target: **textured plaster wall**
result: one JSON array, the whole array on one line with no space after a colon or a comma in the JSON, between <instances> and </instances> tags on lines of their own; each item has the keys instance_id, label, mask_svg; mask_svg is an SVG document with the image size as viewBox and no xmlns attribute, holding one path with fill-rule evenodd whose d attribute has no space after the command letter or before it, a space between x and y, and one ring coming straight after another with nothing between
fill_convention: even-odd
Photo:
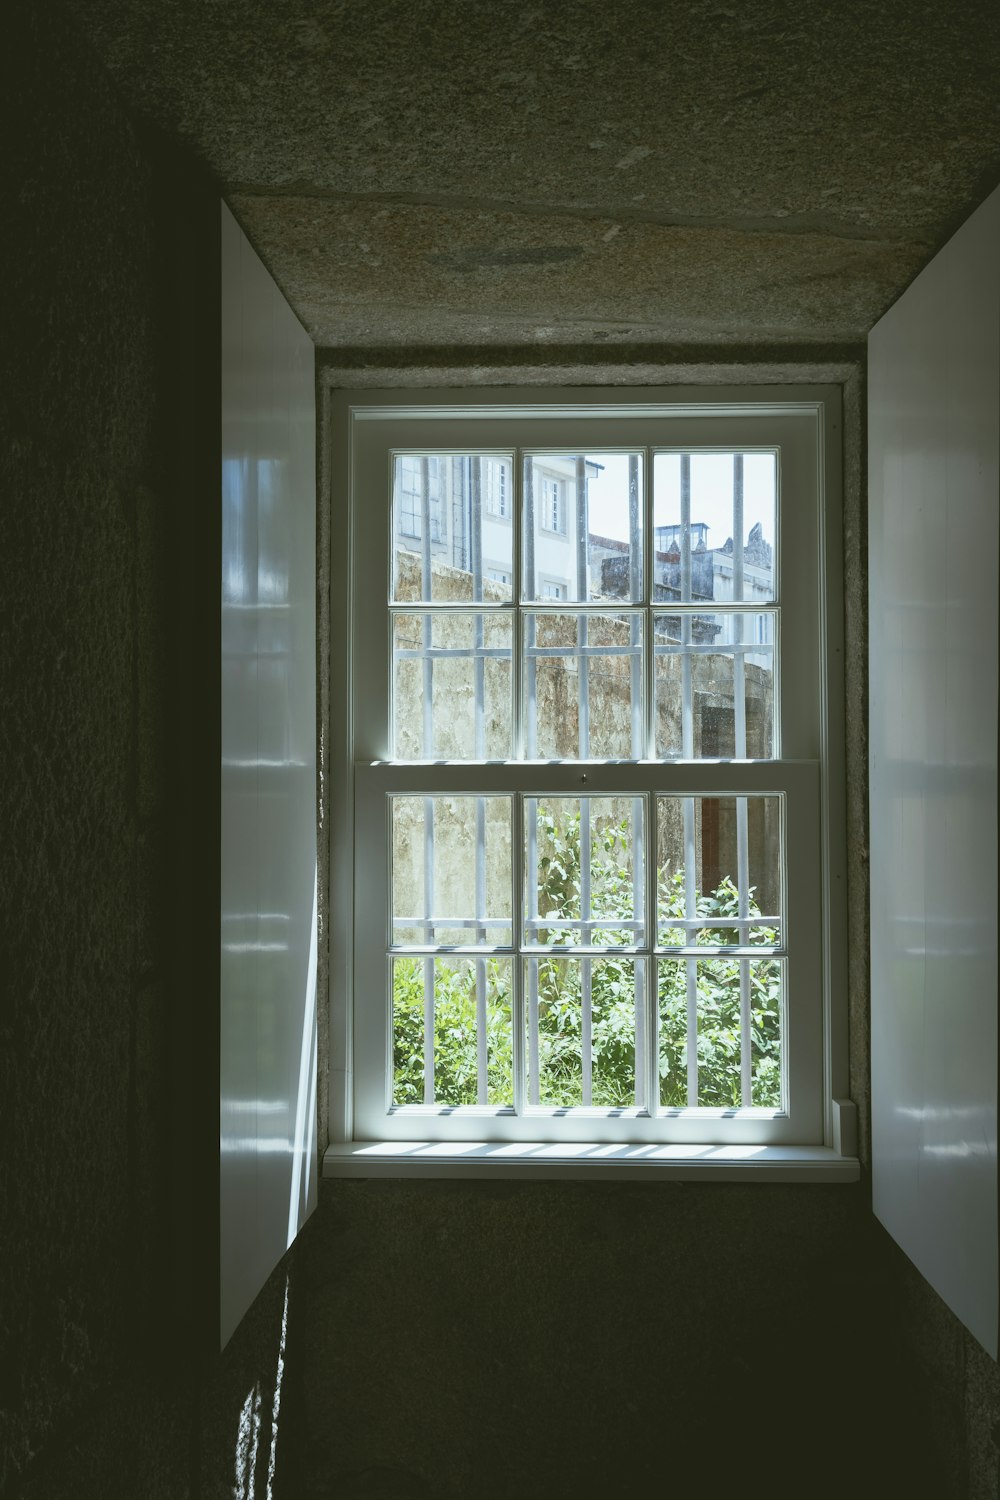
<instances>
[{"instance_id":1,"label":"textured plaster wall","mask_svg":"<svg viewBox=\"0 0 1000 1500\"><path fill-rule=\"evenodd\" d=\"M300 1340L304 1493L316 1500L501 1500L672 1493L678 1484L708 1496L736 1493L775 1500L908 1496L908 1500L997 1500L997 1367L962 1328L871 1216L865 1188L668 1184L339 1181L322 1183L320 1207L304 1238L299 1295L310 1314Z\"/></svg>"},{"instance_id":2,"label":"textured plaster wall","mask_svg":"<svg viewBox=\"0 0 1000 1500\"><path fill-rule=\"evenodd\" d=\"M163 374L165 322L159 311L165 265L154 239L154 166L103 75L53 6L15 5L4 25L4 153L15 187L5 194L0 288L4 376L0 399L0 636L0 908L2 912L0 1035L0 1493L46 1500L232 1495L238 1424L245 1397L261 1383L261 1461L265 1466L285 1285L280 1267L223 1359L207 1360L167 1339L167 1020L171 1003L165 961L164 866L173 788L165 738L171 612L184 586L166 575L172 498L161 459L170 438Z\"/></svg>"},{"instance_id":3,"label":"textured plaster wall","mask_svg":"<svg viewBox=\"0 0 1000 1500\"><path fill-rule=\"evenodd\" d=\"M926 1440L906 1352L894 1334L894 1271L860 1190L836 1188L570 1183L383 1182L328 1181L305 1251L303 1294L311 1310L304 1341L303 1399L311 1495L348 1500L369 1496L446 1500L670 1494L679 1486L699 1494L798 1497L905 1495L937 1500L966 1494L960 1455L935 1452Z\"/></svg>"}]
</instances>

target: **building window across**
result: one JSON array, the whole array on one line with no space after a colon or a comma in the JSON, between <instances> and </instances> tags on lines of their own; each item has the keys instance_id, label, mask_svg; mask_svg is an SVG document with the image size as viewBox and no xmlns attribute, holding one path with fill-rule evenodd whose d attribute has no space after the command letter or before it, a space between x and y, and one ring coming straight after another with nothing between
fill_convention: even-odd
<instances>
[{"instance_id":1,"label":"building window across","mask_svg":"<svg viewBox=\"0 0 1000 1500\"><path fill-rule=\"evenodd\" d=\"M351 652L355 824L353 995L337 995L333 1013L353 1042L353 1090L340 1113L357 1139L821 1145L830 1136L830 1100L838 1058L840 938L832 872L839 855L838 747L832 743L825 597L816 580L829 562L831 496L822 477L823 402L714 408L630 402L549 413L539 401L521 410L497 402L421 409L351 406L354 598ZM448 475L449 539L443 551L414 519L430 515L434 476ZM511 524L490 531L503 495Z\"/></svg>"},{"instance_id":2,"label":"building window across","mask_svg":"<svg viewBox=\"0 0 1000 1500\"><path fill-rule=\"evenodd\" d=\"M440 460L435 457L407 456L398 467L396 477L398 501L399 534L401 538L420 538L426 534L432 541L440 541L442 534L442 478Z\"/></svg>"},{"instance_id":3,"label":"building window across","mask_svg":"<svg viewBox=\"0 0 1000 1500\"><path fill-rule=\"evenodd\" d=\"M511 477L508 463L502 459L495 459L487 462L482 467L485 509L488 514L503 520L509 520L511 512Z\"/></svg>"},{"instance_id":4,"label":"building window across","mask_svg":"<svg viewBox=\"0 0 1000 1500\"><path fill-rule=\"evenodd\" d=\"M538 513L541 519L542 528L555 534L562 535L566 534L566 513L564 481L546 474L540 474L538 480Z\"/></svg>"}]
</instances>

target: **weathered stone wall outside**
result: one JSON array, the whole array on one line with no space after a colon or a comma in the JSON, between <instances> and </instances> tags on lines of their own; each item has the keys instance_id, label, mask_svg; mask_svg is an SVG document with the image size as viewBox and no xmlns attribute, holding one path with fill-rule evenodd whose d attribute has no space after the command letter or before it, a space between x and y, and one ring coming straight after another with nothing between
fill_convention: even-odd
<instances>
[{"instance_id":1,"label":"weathered stone wall outside","mask_svg":"<svg viewBox=\"0 0 1000 1500\"><path fill-rule=\"evenodd\" d=\"M471 574L436 561L432 563L434 600L470 604L470 614L432 616L433 648L470 652L469 657L448 657L433 661L433 759L474 758L476 748ZM536 618L537 645L566 651L566 655L539 659L536 678L538 759L575 759L579 754L580 691L577 617L570 605ZM589 660L590 754L595 758L632 758L632 693L630 663L625 655ZM733 657L722 652L692 657L694 756L732 756ZM474 830L452 802L438 814L445 822L435 865L435 912L472 916ZM407 799L394 822L394 895L397 914L423 912L423 799ZM400 662L395 681L395 743L401 759L425 758L423 664L418 657ZM486 758L507 758L511 752L511 675L509 663L489 659L484 666L486 717L484 734ZM657 675L656 744L680 747L682 731L681 663L677 654L661 658ZM750 868L759 873L756 896L763 912L776 913L779 901L774 859L767 852L777 850L777 832L769 805L767 815L750 819ZM749 755L767 756L774 703L771 673L750 662L745 669ZM488 804L487 887L498 894L509 884L509 839L502 839L503 804ZM683 867L682 813L678 802L668 802L659 824L657 862L666 876ZM629 645L629 625L609 607L609 613L590 617L588 641L593 646L623 647ZM416 553L401 548L396 555L396 599L418 600L420 592L420 560ZM424 617L416 611L397 620L396 648L418 651L423 647ZM484 615L484 645L511 650L510 616ZM725 804L720 810L720 845L733 854L736 832ZM509 602L509 591L487 581L483 587L484 603ZM702 869L702 824L696 819L696 865ZM616 821L628 813L625 803L613 812ZM735 874L735 857L727 865Z\"/></svg>"}]
</instances>

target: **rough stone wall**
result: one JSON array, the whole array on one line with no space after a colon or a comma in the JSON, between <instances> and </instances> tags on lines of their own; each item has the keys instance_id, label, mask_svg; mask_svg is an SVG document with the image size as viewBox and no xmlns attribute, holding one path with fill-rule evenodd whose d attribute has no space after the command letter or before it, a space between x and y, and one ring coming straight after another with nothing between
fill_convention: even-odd
<instances>
[{"instance_id":1,"label":"rough stone wall","mask_svg":"<svg viewBox=\"0 0 1000 1500\"><path fill-rule=\"evenodd\" d=\"M4 156L14 184L5 194L0 287L4 379L0 399L0 636L0 908L0 1101L3 1177L0 1193L0 1492L43 1500L231 1496L241 1405L259 1380L264 1411L261 1442L266 1447L286 1283L280 1268L222 1360L167 1349L165 1263L168 1216L164 865L171 790L165 731L170 619L184 588L166 576L164 534L172 505L156 452L164 416L153 159L120 108L113 90L56 7L16 3L4 18Z\"/></svg>"}]
</instances>

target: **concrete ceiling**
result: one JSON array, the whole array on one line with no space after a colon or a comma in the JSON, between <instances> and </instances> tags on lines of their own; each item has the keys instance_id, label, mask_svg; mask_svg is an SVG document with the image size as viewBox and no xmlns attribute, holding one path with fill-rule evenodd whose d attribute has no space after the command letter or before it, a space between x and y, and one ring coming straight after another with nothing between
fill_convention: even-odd
<instances>
[{"instance_id":1,"label":"concrete ceiling","mask_svg":"<svg viewBox=\"0 0 1000 1500\"><path fill-rule=\"evenodd\" d=\"M264 0L73 0L77 21L135 109L190 145L216 175L233 210L317 343L345 351L448 346L480 350L589 345L851 344L859 341L952 230L1000 179L1000 7L995 0L842 0Z\"/></svg>"}]
</instances>

